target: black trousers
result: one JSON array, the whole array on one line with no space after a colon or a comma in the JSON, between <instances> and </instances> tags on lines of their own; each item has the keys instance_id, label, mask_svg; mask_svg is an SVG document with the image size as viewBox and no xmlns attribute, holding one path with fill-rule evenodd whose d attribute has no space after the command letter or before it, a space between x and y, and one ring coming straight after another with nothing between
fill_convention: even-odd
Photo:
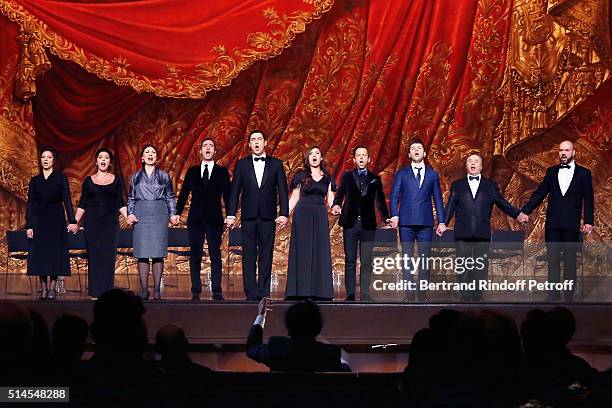
<instances>
[{"instance_id":1,"label":"black trousers","mask_svg":"<svg viewBox=\"0 0 612 408\"><path fill-rule=\"evenodd\" d=\"M359 246L360 261L361 265L360 270L360 282L361 296L369 295L369 288L371 279L372 267L372 245L375 235L376 230L367 230L362 228L361 221L357 221L352 227L343 229L343 236L345 260L345 281L347 296L354 296L356 289L356 275L357 251Z\"/></svg>"},{"instance_id":2,"label":"black trousers","mask_svg":"<svg viewBox=\"0 0 612 408\"><path fill-rule=\"evenodd\" d=\"M211 264L211 281L213 294L222 294L222 287L221 283L222 269L221 246L223 230L223 224L212 224L203 222L201 223L188 224L187 228L189 237L190 247L190 258L191 292L194 294L200 294L202 290L200 274L204 240L207 239L208 247Z\"/></svg>"},{"instance_id":3,"label":"black trousers","mask_svg":"<svg viewBox=\"0 0 612 408\"><path fill-rule=\"evenodd\" d=\"M270 283L275 235L276 224L274 220L264 220L260 218L253 220L242 220L242 237L243 255L242 260L244 289L247 300L257 300L270 295ZM258 279L255 271L258 270Z\"/></svg>"},{"instance_id":4,"label":"black trousers","mask_svg":"<svg viewBox=\"0 0 612 408\"><path fill-rule=\"evenodd\" d=\"M459 283L468 283L475 282L475 290L462 290L460 293L463 301L483 301L483 292L479 288L479 281L487 279L488 275L490 244L490 240L478 238L458 238L456 241L456 247L455 270ZM467 259L473 260L466 263ZM463 257L463 260L458 260Z\"/></svg>"},{"instance_id":5,"label":"black trousers","mask_svg":"<svg viewBox=\"0 0 612 408\"><path fill-rule=\"evenodd\" d=\"M548 281L557 283L561 281L560 267L561 259L563 257L564 269L564 280L573 280L572 289L564 291L565 300L573 301L573 296L576 279L576 255L579 248L579 231L572 231L557 229L545 229L545 238L547 249L548 273ZM549 294L551 298L556 299L560 298L559 291L552 291Z\"/></svg>"}]
</instances>

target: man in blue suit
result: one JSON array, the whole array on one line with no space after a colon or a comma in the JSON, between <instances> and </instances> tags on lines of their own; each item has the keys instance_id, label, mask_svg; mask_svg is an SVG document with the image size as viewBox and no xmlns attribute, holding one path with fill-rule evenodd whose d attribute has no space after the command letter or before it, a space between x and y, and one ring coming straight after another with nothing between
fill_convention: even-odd
<instances>
[{"instance_id":1,"label":"man in blue suit","mask_svg":"<svg viewBox=\"0 0 612 408\"><path fill-rule=\"evenodd\" d=\"M409 156L412 163L407 167L400 170L395 177L390 199L391 211L391 226L395 228L400 227L400 237L404 254L412 257L414 253L414 241L418 243L418 252L420 257L428 257L430 252L430 246L433 236L434 219L433 215L432 198L436 209L437 219L439 223L438 230L442 232L446 229L444 222L445 218L444 205L440 185L439 176L431 167L426 165L424 161L426 154L423 142L415 139L410 144ZM418 269L419 280L429 280L429 271L427 267ZM413 281L412 275L413 271L409 268L404 270L404 280ZM418 291L418 301L427 301L427 293ZM405 300L412 300L414 294L408 293Z\"/></svg>"}]
</instances>

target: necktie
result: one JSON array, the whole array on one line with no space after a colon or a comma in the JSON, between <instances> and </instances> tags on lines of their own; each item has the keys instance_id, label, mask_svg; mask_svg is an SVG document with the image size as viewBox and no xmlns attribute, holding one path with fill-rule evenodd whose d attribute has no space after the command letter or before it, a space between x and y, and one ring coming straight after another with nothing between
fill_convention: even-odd
<instances>
[{"instance_id":1,"label":"necktie","mask_svg":"<svg viewBox=\"0 0 612 408\"><path fill-rule=\"evenodd\" d=\"M562 169L570 169L571 167L572 166L565 164L567 165L561 164L560 167Z\"/></svg>"},{"instance_id":2,"label":"necktie","mask_svg":"<svg viewBox=\"0 0 612 408\"><path fill-rule=\"evenodd\" d=\"M204 181L208 181L209 179L209 175L208 164L205 164L204 166L203 179Z\"/></svg>"},{"instance_id":3,"label":"necktie","mask_svg":"<svg viewBox=\"0 0 612 408\"><path fill-rule=\"evenodd\" d=\"M417 171L416 180L419 187L420 189L421 183L421 178L422 180L421 172L422 168L420 167L415 167L415 168Z\"/></svg>"},{"instance_id":4,"label":"necktie","mask_svg":"<svg viewBox=\"0 0 612 408\"><path fill-rule=\"evenodd\" d=\"M469 176L469 181L476 180L478 181L479 180L479 176Z\"/></svg>"},{"instance_id":5,"label":"necktie","mask_svg":"<svg viewBox=\"0 0 612 408\"><path fill-rule=\"evenodd\" d=\"M255 162L260 161L265 161L265 158L263 157L255 157L254 160Z\"/></svg>"},{"instance_id":6,"label":"necktie","mask_svg":"<svg viewBox=\"0 0 612 408\"><path fill-rule=\"evenodd\" d=\"M360 191L362 194L364 190L366 185L366 173L364 172L358 172L359 174L358 173L360 187Z\"/></svg>"}]
</instances>

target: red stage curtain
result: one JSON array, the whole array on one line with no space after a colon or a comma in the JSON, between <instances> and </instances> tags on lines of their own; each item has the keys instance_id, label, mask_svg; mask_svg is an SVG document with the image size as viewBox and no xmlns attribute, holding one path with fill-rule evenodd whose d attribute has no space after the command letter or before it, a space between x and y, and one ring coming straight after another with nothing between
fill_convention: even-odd
<instances>
[{"instance_id":1,"label":"red stage curtain","mask_svg":"<svg viewBox=\"0 0 612 408\"><path fill-rule=\"evenodd\" d=\"M35 30L54 54L77 63L102 78L143 91L153 92L161 96L199 98L209 90L226 86L242 71L257 61L278 55L314 19L318 18L331 8L334 0L233 0L211 1L174 0L89 1L85 2L61 0L0 0L0 10L10 18Z\"/></svg>"}]
</instances>

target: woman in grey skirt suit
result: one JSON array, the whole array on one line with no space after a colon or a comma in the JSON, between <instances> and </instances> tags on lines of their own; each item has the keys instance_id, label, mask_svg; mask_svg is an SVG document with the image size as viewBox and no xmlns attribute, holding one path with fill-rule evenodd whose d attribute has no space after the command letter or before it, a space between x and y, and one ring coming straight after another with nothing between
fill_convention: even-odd
<instances>
[{"instance_id":1,"label":"woman in grey skirt suit","mask_svg":"<svg viewBox=\"0 0 612 408\"><path fill-rule=\"evenodd\" d=\"M175 225L179 222L179 217L176 213L176 203L171 180L167 172L159 169L155 166L158 156L156 148L151 145L146 145L142 151L142 169L132 175L128 197L127 211L128 215L128 223L134 226L133 239L134 255L138 260L138 267L141 289L140 297L147 300L149 296L148 288L149 260L152 259L152 271L154 278L154 299L161 299L160 287L163 268L163 258L167 256L168 236L168 219Z\"/></svg>"}]
</instances>

